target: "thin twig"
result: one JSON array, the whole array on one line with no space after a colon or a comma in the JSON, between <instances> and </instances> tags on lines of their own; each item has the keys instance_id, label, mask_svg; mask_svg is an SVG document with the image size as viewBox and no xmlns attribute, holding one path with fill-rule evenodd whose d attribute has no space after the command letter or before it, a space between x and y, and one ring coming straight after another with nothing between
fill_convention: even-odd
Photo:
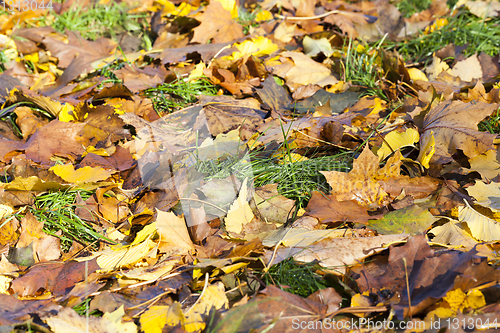
<instances>
[{"instance_id":1,"label":"thin twig","mask_svg":"<svg viewBox=\"0 0 500 333\"><path fill-rule=\"evenodd\" d=\"M276 17L281 19L292 21L293 21L314 20L326 17L332 14L336 14L340 12L339 10L331 10L333 11L326 12L326 13L314 16L302 17L289 17L277 14Z\"/></svg>"}]
</instances>

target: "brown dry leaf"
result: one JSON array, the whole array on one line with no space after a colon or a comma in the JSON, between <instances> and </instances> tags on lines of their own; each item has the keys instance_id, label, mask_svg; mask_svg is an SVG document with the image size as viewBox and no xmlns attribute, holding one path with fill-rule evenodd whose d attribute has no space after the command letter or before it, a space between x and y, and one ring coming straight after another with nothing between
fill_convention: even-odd
<instances>
[{"instance_id":1,"label":"brown dry leaf","mask_svg":"<svg viewBox=\"0 0 500 333\"><path fill-rule=\"evenodd\" d=\"M124 196L118 197L117 195L109 197L105 196L106 192L111 188L100 188L96 190L95 196L97 203L98 210L104 219L108 221L113 223L117 223L122 220L129 216L130 212Z\"/></svg>"},{"instance_id":2,"label":"brown dry leaf","mask_svg":"<svg viewBox=\"0 0 500 333\"><path fill-rule=\"evenodd\" d=\"M79 142L77 142L75 138L77 133L86 125L82 124L62 122L56 119L43 127L38 129L31 137L23 147L27 157L36 162L47 165L55 163L50 159L55 155L69 159L70 161L74 161L77 157L81 156L85 151Z\"/></svg>"},{"instance_id":3,"label":"brown dry leaf","mask_svg":"<svg viewBox=\"0 0 500 333\"><path fill-rule=\"evenodd\" d=\"M110 146L114 142L125 139L131 139L130 131L124 128L125 123L115 112L115 108L108 105L103 105L94 107L86 103L77 107L77 111L87 115L88 112L88 116L85 120L85 126L80 132L76 140L87 147L89 146L93 146L97 148L105 148Z\"/></svg>"},{"instance_id":4,"label":"brown dry leaf","mask_svg":"<svg viewBox=\"0 0 500 333\"><path fill-rule=\"evenodd\" d=\"M23 141L18 141L10 140L4 137L0 137L0 162L10 162L13 156L20 153L19 151L21 150L24 143Z\"/></svg>"},{"instance_id":5,"label":"brown dry leaf","mask_svg":"<svg viewBox=\"0 0 500 333\"><path fill-rule=\"evenodd\" d=\"M17 117L16 122L21 130L24 139L29 138L37 129L42 127L48 123L48 121L43 119L35 114L31 108L25 106L16 108L15 113Z\"/></svg>"},{"instance_id":6,"label":"brown dry leaf","mask_svg":"<svg viewBox=\"0 0 500 333\"><path fill-rule=\"evenodd\" d=\"M371 152L367 145L364 150L354 162L352 170L348 173L333 171L321 171L332 188L331 193L338 201L347 201L354 200L363 206L376 208L388 203L389 196L377 181L393 177L398 177L400 173L401 155L399 151L391 157L383 168L379 168L379 158Z\"/></svg>"},{"instance_id":7,"label":"brown dry leaf","mask_svg":"<svg viewBox=\"0 0 500 333\"><path fill-rule=\"evenodd\" d=\"M377 217L368 215L367 209L359 204L355 200L338 202L334 195L325 195L314 190L308 204L306 210L310 216L317 218L323 223L342 222L352 222L365 223L369 220Z\"/></svg>"},{"instance_id":8,"label":"brown dry leaf","mask_svg":"<svg viewBox=\"0 0 500 333\"><path fill-rule=\"evenodd\" d=\"M368 23L368 18L364 14L340 10L336 13L328 16L324 19L324 21L338 26L344 34L346 34L351 38L355 39L358 35L357 31L356 31L354 23L361 25Z\"/></svg>"},{"instance_id":9,"label":"brown dry leaf","mask_svg":"<svg viewBox=\"0 0 500 333\"><path fill-rule=\"evenodd\" d=\"M233 20L230 12L223 7L220 2L212 1L206 8L204 13L196 18L202 23L197 27L193 29L194 35L191 41L193 43L207 44L213 37L213 43L223 43L231 42L237 39L244 37L241 24L240 25Z\"/></svg>"},{"instance_id":10,"label":"brown dry leaf","mask_svg":"<svg viewBox=\"0 0 500 333\"><path fill-rule=\"evenodd\" d=\"M421 199L427 197L435 192L438 188L440 184L440 181L434 178L428 176L411 178L409 176L405 176L401 175L401 176L380 180L379 183L382 187L389 195L393 199L400 195L404 190L404 194L412 196L415 199Z\"/></svg>"},{"instance_id":11,"label":"brown dry leaf","mask_svg":"<svg viewBox=\"0 0 500 333\"><path fill-rule=\"evenodd\" d=\"M355 265L359 263L369 255L381 252L385 249L385 245L405 239L409 235L403 234L389 235L369 237L343 238L330 238L324 239L311 245L302 246L296 245L290 248L280 248L276 253L275 259L273 261L274 264L293 256L294 259L305 263L309 263L317 260L319 264L330 272L337 275L345 274L348 266ZM266 251L265 257L268 265L273 255L273 251Z\"/></svg>"},{"instance_id":12,"label":"brown dry leaf","mask_svg":"<svg viewBox=\"0 0 500 333\"><path fill-rule=\"evenodd\" d=\"M283 69L278 70L276 65L273 69L273 73L283 77L292 92L296 90L299 86L311 84L316 84L322 87L335 84L339 81L331 74L331 70L324 65L319 63L302 53L298 52L282 52L280 56L286 59L291 59L292 63L290 63Z\"/></svg>"},{"instance_id":13,"label":"brown dry leaf","mask_svg":"<svg viewBox=\"0 0 500 333\"><path fill-rule=\"evenodd\" d=\"M361 273L356 279L357 284L361 293L370 290L388 289L392 294L399 293L400 297L392 300L392 305L398 319L421 312L434 303L436 298L444 297L449 290L453 289L455 279L469 268L473 270L478 262L473 260L476 253L475 249L465 253L457 251L440 254L436 253L430 248L424 235L419 235L409 239L407 243L400 247L391 246L390 250L389 259L387 266L378 270L368 270L368 266L360 269ZM477 280L486 279L495 279L495 276L476 276ZM411 307L409 307L407 288L410 288ZM409 278L409 287L406 283Z\"/></svg>"},{"instance_id":14,"label":"brown dry leaf","mask_svg":"<svg viewBox=\"0 0 500 333\"><path fill-rule=\"evenodd\" d=\"M275 223L285 223L290 216L291 218L292 209L295 205L295 201L287 198L278 193L278 184L269 184L255 189L254 197L255 203L260 215L265 221Z\"/></svg>"},{"instance_id":15,"label":"brown dry leaf","mask_svg":"<svg viewBox=\"0 0 500 333\"><path fill-rule=\"evenodd\" d=\"M488 104L481 102L474 104L457 101L446 101L440 103L425 116L420 141L420 146L424 147L431 138L433 133L435 140L435 153L431 159L431 163L443 164L452 161L452 156L458 149L462 150L467 157L472 158L489 150L494 149L493 141L497 135L478 131L477 124L486 117L490 115L498 108L498 104Z\"/></svg>"},{"instance_id":16,"label":"brown dry leaf","mask_svg":"<svg viewBox=\"0 0 500 333\"><path fill-rule=\"evenodd\" d=\"M203 114L206 118L206 119L211 135L216 136L222 133L226 133L239 127L243 124L251 128L254 128L262 123L265 115L260 109L256 109L249 107L235 105L231 105L228 103L210 103L203 108Z\"/></svg>"},{"instance_id":17,"label":"brown dry leaf","mask_svg":"<svg viewBox=\"0 0 500 333\"><path fill-rule=\"evenodd\" d=\"M87 262L65 261L67 262L51 262L41 263L33 267L24 275L12 281L11 287L14 292L18 293L22 296L33 296L40 295L46 292L51 292L54 296L59 296L63 295L71 289L78 282L85 280L85 277L99 269L96 260L94 259Z\"/></svg>"},{"instance_id":18,"label":"brown dry leaf","mask_svg":"<svg viewBox=\"0 0 500 333\"><path fill-rule=\"evenodd\" d=\"M293 321L294 318L298 318L305 323L315 323L318 319L327 314L330 304L300 297L300 296L289 293L273 285L269 285L266 289L260 292L255 298L251 299L248 303L233 307L228 311L224 312L221 317L215 321L211 327L216 327L221 332L234 332L243 327L247 328L251 327L261 332L284 332L286 333L296 331L292 328L296 326L297 320ZM324 328L322 329L309 326L305 331L313 333L326 332Z\"/></svg>"},{"instance_id":19,"label":"brown dry leaf","mask_svg":"<svg viewBox=\"0 0 500 333\"><path fill-rule=\"evenodd\" d=\"M10 325L21 324L25 322L27 318L31 318L34 314L41 315L53 311L58 311L62 308L52 300L54 299L36 300L19 300L16 296L10 295L0 294L0 325Z\"/></svg>"}]
</instances>

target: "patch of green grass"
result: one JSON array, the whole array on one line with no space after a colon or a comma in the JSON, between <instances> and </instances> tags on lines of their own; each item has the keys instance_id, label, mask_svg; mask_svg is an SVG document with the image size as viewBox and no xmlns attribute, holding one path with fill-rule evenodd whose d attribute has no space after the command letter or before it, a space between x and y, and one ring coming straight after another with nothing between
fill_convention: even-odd
<instances>
[{"instance_id":1,"label":"patch of green grass","mask_svg":"<svg viewBox=\"0 0 500 333\"><path fill-rule=\"evenodd\" d=\"M103 36L116 37L117 33L128 31L135 33L140 33L145 31L145 21L143 24L143 19L147 18L147 13L133 14L129 13L125 3L118 4L114 2L110 5L105 5L95 4L85 10L82 6L72 8L68 11L56 16L55 21L50 25L56 30L64 33L65 30L77 31L81 33L82 37L92 40L95 40Z\"/></svg>"},{"instance_id":2,"label":"patch of green grass","mask_svg":"<svg viewBox=\"0 0 500 333\"><path fill-rule=\"evenodd\" d=\"M348 44L344 46L343 56L341 60L341 70L344 82L352 82L353 85L358 86L366 91L359 96L370 95L377 96L384 100L388 101L388 98L380 87L380 78L382 71L379 63L380 61L380 55L379 51L384 39L372 46L362 50L358 50L358 46L354 45L352 39L349 39Z\"/></svg>"},{"instance_id":3,"label":"patch of green grass","mask_svg":"<svg viewBox=\"0 0 500 333\"><path fill-rule=\"evenodd\" d=\"M479 123L478 126L479 131L486 132L488 132L492 134L499 134L500 132L500 109L498 109L494 115L488 117Z\"/></svg>"},{"instance_id":4,"label":"patch of green grass","mask_svg":"<svg viewBox=\"0 0 500 333\"><path fill-rule=\"evenodd\" d=\"M74 240L85 245L89 245L100 239L108 240L90 227L92 226L75 214L76 203L76 197L78 192L83 200L88 199L93 193L89 191L77 190L68 190L64 191L50 192L36 197L33 205L27 208L39 221L44 223L43 229L46 233L54 236L60 238L62 251L68 251ZM60 230L63 232L61 236L55 234ZM92 248L97 249L99 244L95 244ZM20 218L20 213L15 214Z\"/></svg>"},{"instance_id":5,"label":"patch of green grass","mask_svg":"<svg viewBox=\"0 0 500 333\"><path fill-rule=\"evenodd\" d=\"M311 196L311 191L320 191L329 194L330 188L324 176L320 171L336 171L347 172L349 169L349 163L350 157L346 154L338 154L340 155L318 157L292 163L279 164L271 159L257 160L252 163L252 168L254 175L254 185L258 187L270 184L278 183L278 192L282 195L290 199L295 200L297 209L304 208L307 204Z\"/></svg>"},{"instance_id":6,"label":"patch of green grass","mask_svg":"<svg viewBox=\"0 0 500 333\"><path fill-rule=\"evenodd\" d=\"M404 57L406 61L415 62L427 62L432 59L432 54L447 45L451 43L458 46L467 45L463 53L467 56L477 53L483 52L493 56L498 54L500 49L500 22L498 18L493 18L483 19L471 14L468 10L460 9L456 15L452 17L448 17L448 24L427 34L421 33L418 37L409 39L403 42L388 42L383 46L390 50L395 49Z\"/></svg>"},{"instance_id":7,"label":"patch of green grass","mask_svg":"<svg viewBox=\"0 0 500 333\"><path fill-rule=\"evenodd\" d=\"M432 2L432 0L403 0L396 3L397 10L398 9L405 17L410 18L413 14L418 13L428 8Z\"/></svg>"},{"instance_id":8,"label":"patch of green grass","mask_svg":"<svg viewBox=\"0 0 500 333\"><path fill-rule=\"evenodd\" d=\"M240 7L238 9L238 15L237 22L243 26L243 32L246 36L249 33L250 27L257 27L259 23L255 22L256 14L251 13L247 11L244 8Z\"/></svg>"},{"instance_id":9,"label":"patch of green grass","mask_svg":"<svg viewBox=\"0 0 500 333\"><path fill-rule=\"evenodd\" d=\"M199 95L217 95L218 88L206 79L202 78L190 82L181 78L178 78L170 83L165 83L156 87L145 90L144 95L152 99L155 110L160 116L166 113L171 113L187 106L197 101Z\"/></svg>"},{"instance_id":10,"label":"patch of green grass","mask_svg":"<svg viewBox=\"0 0 500 333\"><path fill-rule=\"evenodd\" d=\"M289 258L281 262L272 266L267 273L263 274L262 277L263 282L280 287L283 290L303 297L307 297L318 290L328 288L328 283L316 271L322 267L314 263L298 263L293 258ZM285 288L286 285L290 288Z\"/></svg>"},{"instance_id":11,"label":"patch of green grass","mask_svg":"<svg viewBox=\"0 0 500 333\"><path fill-rule=\"evenodd\" d=\"M73 311L74 309L78 314L83 316L87 315L87 312L89 308L91 300L91 298L88 298L83 301L77 305L73 307ZM101 317L104 313L96 309L88 313L89 316L94 316Z\"/></svg>"}]
</instances>

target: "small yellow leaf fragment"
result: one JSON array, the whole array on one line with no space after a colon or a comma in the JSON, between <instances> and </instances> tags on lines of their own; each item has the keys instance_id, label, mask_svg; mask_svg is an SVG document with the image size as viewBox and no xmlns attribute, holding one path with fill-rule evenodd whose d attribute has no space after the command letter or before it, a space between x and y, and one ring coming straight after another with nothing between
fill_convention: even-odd
<instances>
[{"instance_id":1,"label":"small yellow leaf fragment","mask_svg":"<svg viewBox=\"0 0 500 333\"><path fill-rule=\"evenodd\" d=\"M225 225L226 231L236 233L241 233L243 226L251 221L254 217L252 210L248 203L247 196L247 185L248 177L243 182L238 197L235 201L231 206L226 218L225 219Z\"/></svg>"},{"instance_id":2,"label":"small yellow leaf fragment","mask_svg":"<svg viewBox=\"0 0 500 333\"><path fill-rule=\"evenodd\" d=\"M1 275L0 275L0 294L10 294L8 290L9 290L11 284L11 280L12 282L13 278L7 276Z\"/></svg>"},{"instance_id":3,"label":"small yellow leaf fragment","mask_svg":"<svg viewBox=\"0 0 500 333\"><path fill-rule=\"evenodd\" d=\"M467 296L461 289L458 288L453 290L449 291L443 299L449 304L451 309L456 312L460 309L465 300L466 300Z\"/></svg>"},{"instance_id":4,"label":"small yellow leaf fragment","mask_svg":"<svg viewBox=\"0 0 500 333\"><path fill-rule=\"evenodd\" d=\"M464 308L468 308L477 309L485 306L486 304L485 298L481 291L477 289L472 289L474 290L470 290L467 294L467 297L464 303Z\"/></svg>"},{"instance_id":5,"label":"small yellow leaf fragment","mask_svg":"<svg viewBox=\"0 0 500 333\"><path fill-rule=\"evenodd\" d=\"M93 168L93 167L86 166L75 171L73 164L67 164L65 165L56 165L50 168L49 170L53 171L56 175L60 177L64 180L70 183L78 183L97 182L106 179L112 175L115 171L106 170L100 167Z\"/></svg>"},{"instance_id":6,"label":"small yellow leaf fragment","mask_svg":"<svg viewBox=\"0 0 500 333\"><path fill-rule=\"evenodd\" d=\"M268 21L274 18L271 12L267 10L263 10L259 12L258 12L255 18L256 23L257 22Z\"/></svg>"},{"instance_id":7,"label":"small yellow leaf fragment","mask_svg":"<svg viewBox=\"0 0 500 333\"><path fill-rule=\"evenodd\" d=\"M384 138L381 148L377 151L380 161L384 160L388 156L394 151L396 151L403 147L409 146L413 146L415 142L419 142L419 135L418 131L412 128L408 128L403 132L393 131L387 134Z\"/></svg>"},{"instance_id":8,"label":"small yellow leaf fragment","mask_svg":"<svg viewBox=\"0 0 500 333\"><path fill-rule=\"evenodd\" d=\"M429 81L429 80L425 74L424 73L424 72L419 69L415 68L409 68L408 71L409 74L411 79L415 81L416 80L427 81L425 82Z\"/></svg>"},{"instance_id":9,"label":"small yellow leaf fragment","mask_svg":"<svg viewBox=\"0 0 500 333\"><path fill-rule=\"evenodd\" d=\"M78 121L74 112L75 109L74 108L72 104L66 103L62 108L58 116L59 120L60 121L65 122Z\"/></svg>"},{"instance_id":10,"label":"small yellow leaf fragment","mask_svg":"<svg viewBox=\"0 0 500 333\"><path fill-rule=\"evenodd\" d=\"M204 319L210 312L212 308L219 309L228 309L229 302L226 296L224 286L221 282L216 283L216 284L208 286L201 296L201 300L185 313L186 321L184 328L187 332L195 332L199 330L203 330L206 326Z\"/></svg>"},{"instance_id":11,"label":"small yellow leaf fragment","mask_svg":"<svg viewBox=\"0 0 500 333\"><path fill-rule=\"evenodd\" d=\"M237 60L245 56L254 55L252 56L259 57L268 55L273 53L279 49L278 45L274 44L271 40L263 36L259 36L259 37L246 40L241 43L235 43L234 45L238 50L237 52L233 52L232 55L227 57L227 59L232 61Z\"/></svg>"},{"instance_id":12,"label":"small yellow leaf fragment","mask_svg":"<svg viewBox=\"0 0 500 333\"><path fill-rule=\"evenodd\" d=\"M434 135L432 130L431 133L428 137L427 135L425 142L421 142L420 147L420 151L419 156L417 159L420 163L423 166L428 169L429 167L429 163L431 159L435 152L435 140Z\"/></svg>"}]
</instances>

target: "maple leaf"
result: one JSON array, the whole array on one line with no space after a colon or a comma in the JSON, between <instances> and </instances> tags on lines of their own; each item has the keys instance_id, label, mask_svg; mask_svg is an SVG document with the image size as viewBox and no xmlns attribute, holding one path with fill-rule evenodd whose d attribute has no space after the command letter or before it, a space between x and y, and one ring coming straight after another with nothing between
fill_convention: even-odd
<instances>
[{"instance_id":1,"label":"maple leaf","mask_svg":"<svg viewBox=\"0 0 500 333\"><path fill-rule=\"evenodd\" d=\"M223 7L219 1L212 1L206 8L204 13L198 19L202 23L193 30L194 34L191 42L194 43L206 44L211 38L216 43L230 42L237 39L244 37L241 25L233 21L233 19L230 12Z\"/></svg>"},{"instance_id":2,"label":"maple leaf","mask_svg":"<svg viewBox=\"0 0 500 333\"><path fill-rule=\"evenodd\" d=\"M336 171L320 171L326 178L332 189L331 193L336 196L336 200L343 201L355 200L363 206L372 207L378 207L388 203L389 196L378 182L378 180L393 177L399 176L401 163L399 151L387 161L386 167L380 168L378 164L379 158L371 152L367 145L364 150L354 162L353 168L348 174Z\"/></svg>"},{"instance_id":3,"label":"maple leaf","mask_svg":"<svg viewBox=\"0 0 500 333\"><path fill-rule=\"evenodd\" d=\"M477 125L481 120L490 115L498 108L498 104L488 104L481 102L474 104L457 101L446 101L431 109L424 119L420 141L420 146L423 148L432 137L432 132L435 139L435 152L430 162L442 164L452 161L452 156L458 149L462 150L467 157L472 158L489 150L494 149L493 142L497 135L477 131Z\"/></svg>"}]
</instances>

